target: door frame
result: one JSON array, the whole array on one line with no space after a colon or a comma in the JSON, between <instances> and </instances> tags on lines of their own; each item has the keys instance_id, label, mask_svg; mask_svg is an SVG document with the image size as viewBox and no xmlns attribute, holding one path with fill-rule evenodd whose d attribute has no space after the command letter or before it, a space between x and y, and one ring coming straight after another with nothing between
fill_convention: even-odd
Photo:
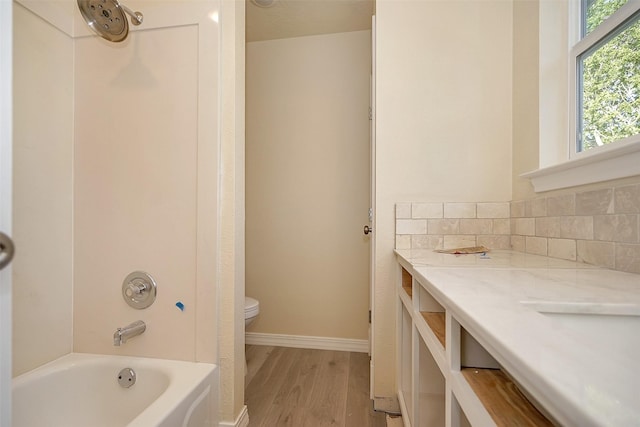
<instances>
[{"instance_id":1,"label":"door frame","mask_svg":"<svg viewBox=\"0 0 640 427\"><path fill-rule=\"evenodd\" d=\"M375 247L377 226L375 221L376 217L375 213L376 209L375 197L376 193L376 148L376 51L376 17L372 15L371 40L371 70L370 93L370 200L369 221L373 230L370 234L369 291L369 311L370 315L369 319L370 323L369 328L370 380L370 400L375 398L374 390L375 378L374 360L375 322Z\"/></svg>"},{"instance_id":2,"label":"door frame","mask_svg":"<svg viewBox=\"0 0 640 427\"><path fill-rule=\"evenodd\" d=\"M11 0L0 0L0 230L11 236L12 228L12 102L12 27L13 5ZM11 363L12 353L12 320L11 269L10 265L0 271L0 426L11 426L12 367Z\"/></svg>"}]
</instances>

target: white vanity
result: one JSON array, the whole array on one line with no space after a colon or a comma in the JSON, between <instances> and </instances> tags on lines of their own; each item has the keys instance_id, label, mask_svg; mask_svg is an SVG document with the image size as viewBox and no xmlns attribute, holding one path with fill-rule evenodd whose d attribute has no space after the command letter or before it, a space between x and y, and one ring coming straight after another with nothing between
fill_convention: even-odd
<instances>
[{"instance_id":1,"label":"white vanity","mask_svg":"<svg viewBox=\"0 0 640 427\"><path fill-rule=\"evenodd\" d=\"M399 265L397 277L398 314L397 327L398 394L405 426L542 426L546 425L579 426L640 426L640 275L609 270L579 263L510 251L492 251L485 254L459 255L442 254L427 250L396 250Z\"/></svg>"}]
</instances>

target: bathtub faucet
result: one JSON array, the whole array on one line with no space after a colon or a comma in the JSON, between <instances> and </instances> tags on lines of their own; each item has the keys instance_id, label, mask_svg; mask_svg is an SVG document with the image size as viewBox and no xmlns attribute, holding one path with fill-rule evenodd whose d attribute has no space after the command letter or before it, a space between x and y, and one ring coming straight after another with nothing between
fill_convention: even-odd
<instances>
[{"instance_id":1,"label":"bathtub faucet","mask_svg":"<svg viewBox=\"0 0 640 427\"><path fill-rule=\"evenodd\" d=\"M142 334L146 329L146 325L142 320L138 320L126 326L121 328L117 328L113 336L114 342L114 346L120 346L121 344L125 344L127 340L135 336Z\"/></svg>"}]
</instances>

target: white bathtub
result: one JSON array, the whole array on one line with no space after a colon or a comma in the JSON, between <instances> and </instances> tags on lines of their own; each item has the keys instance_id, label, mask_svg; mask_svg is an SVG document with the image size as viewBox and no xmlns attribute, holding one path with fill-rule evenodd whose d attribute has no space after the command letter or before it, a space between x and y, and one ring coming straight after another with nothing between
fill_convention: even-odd
<instances>
[{"instance_id":1,"label":"white bathtub","mask_svg":"<svg viewBox=\"0 0 640 427\"><path fill-rule=\"evenodd\" d=\"M13 379L12 427L203 427L217 426L217 387L219 374L216 365L157 359L72 353ZM131 388L123 388L118 383L118 374L122 368L132 368L136 374L136 382Z\"/></svg>"}]
</instances>

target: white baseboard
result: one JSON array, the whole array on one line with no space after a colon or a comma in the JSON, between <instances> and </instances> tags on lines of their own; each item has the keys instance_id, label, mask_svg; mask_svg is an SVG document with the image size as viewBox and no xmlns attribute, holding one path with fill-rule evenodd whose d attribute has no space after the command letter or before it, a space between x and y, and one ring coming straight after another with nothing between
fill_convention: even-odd
<instances>
[{"instance_id":1,"label":"white baseboard","mask_svg":"<svg viewBox=\"0 0 640 427\"><path fill-rule=\"evenodd\" d=\"M246 405L244 405L240 413L234 422L220 422L218 427L248 427L249 423L249 417L248 410Z\"/></svg>"},{"instance_id":2,"label":"white baseboard","mask_svg":"<svg viewBox=\"0 0 640 427\"><path fill-rule=\"evenodd\" d=\"M368 353L369 349L369 344L367 340L324 337L289 335L264 333L248 332L245 335L245 343L252 345L262 345L313 349L345 351Z\"/></svg>"}]
</instances>

